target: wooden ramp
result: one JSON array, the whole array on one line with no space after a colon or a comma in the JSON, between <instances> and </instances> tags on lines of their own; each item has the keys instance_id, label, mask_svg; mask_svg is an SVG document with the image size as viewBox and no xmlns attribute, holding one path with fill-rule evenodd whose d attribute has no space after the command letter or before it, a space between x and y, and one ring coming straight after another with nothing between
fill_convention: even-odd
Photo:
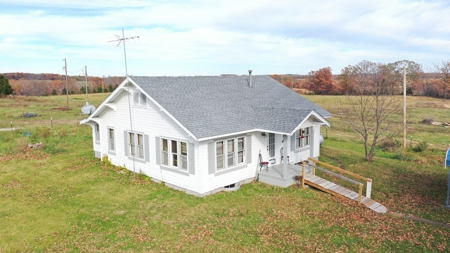
<instances>
[{"instance_id":1,"label":"wooden ramp","mask_svg":"<svg viewBox=\"0 0 450 253\"><path fill-rule=\"evenodd\" d=\"M305 179L304 183L313 187L334 195L345 197L358 202L358 193L338 185L319 177L311 174L306 174L304 179ZM376 212L381 213L387 213L387 208L379 203L369 198L362 196L361 200L361 204Z\"/></svg>"}]
</instances>

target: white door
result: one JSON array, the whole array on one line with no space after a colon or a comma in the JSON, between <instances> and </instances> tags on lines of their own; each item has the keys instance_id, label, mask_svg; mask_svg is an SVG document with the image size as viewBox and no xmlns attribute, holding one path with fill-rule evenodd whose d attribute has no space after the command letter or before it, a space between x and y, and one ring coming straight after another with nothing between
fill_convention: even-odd
<instances>
[{"instance_id":1,"label":"white door","mask_svg":"<svg viewBox=\"0 0 450 253\"><path fill-rule=\"evenodd\" d=\"M273 133L269 133L268 136L268 140L267 147L269 160L270 164L276 164L276 157L275 142L276 144L275 134Z\"/></svg>"}]
</instances>

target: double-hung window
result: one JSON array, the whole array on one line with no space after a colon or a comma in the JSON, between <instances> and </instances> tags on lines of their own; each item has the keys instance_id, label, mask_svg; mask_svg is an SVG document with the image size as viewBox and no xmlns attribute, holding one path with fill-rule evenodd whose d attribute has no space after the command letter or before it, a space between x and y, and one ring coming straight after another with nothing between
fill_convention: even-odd
<instances>
[{"instance_id":1,"label":"double-hung window","mask_svg":"<svg viewBox=\"0 0 450 253\"><path fill-rule=\"evenodd\" d=\"M218 141L220 142L216 142L216 156L217 166L217 170L221 170L225 168L224 151L224 141Z\"/></svg>"},{"instance_id":2,"label":"double-hung window","mask_svg":"<svg viewBox=\"0 0 450 253\"><path fill-rule=\"evenodd\" d=\"M115 151L114 133L114 129L112 128L108 128L108 149L111 151Z\"/></svg>"},{"instance_id":3,"label":"double-hung window","mask_svg":"<svg viewBox=\"0 0 450 253\"><path fill-rule=\"evenodd\" d=\"M306 127L308 128L304 128L297 130L296 135L296 148L300 148L305 147L310 145L311 139L310 131L311 127Z\"/></svg>"},{"instance_id":4,"label":"double-hung window","mask_svg":"<svg viewBox=\"0 0 450 253\"><path fill-rule=\"evenodd\" d=\"M237 137L239 138L227 139L229 140L218 141L215 143L216 149L216 170L219 171L224 170L230 168L236 167L237 165L245 163L245 137Z\"/></svg>"},{"instance_id":5,"label":"double-hung window","mask_svg":"<svg viewBox=\"0 0 450 253\"><path fill-rule=\"evenodd\" d=\"M98 124L95 124L95 135L94 133L95 138L95 142L100 142L100 129Z\"/></svg>"},{"instance_id":6,"label":"double-hung window","mask_svg":"<svg viewBox=\"0 0 450 253\"><path fill-rule=\"evenodd\" d=\"M245 141L243 137L239 138L238 139L238 163L244 163L244 151Z\"/></svg>"},{"instance_id":7,"label":"double-hung window","mask_svg":"<svg viewBox=\"0 0 450 253\"><path fill-rule=\"evenodd\" d=\"M161 138L162 149L161 150L161 164L168 167L173 168L179 169L184 171L188 171L188 155L187 142L180 141Z\"/></svg>"},{"instance_id":8,"label":"double-hung window","mask_svg":"<svg viewBox=\"0 0 450 253\"><path fill-rule=\"evenodd\" d=\"M129 150L128 148L129 154L130 156L134 156L140 159L144 159L144 139L142 134L132 132L128 132L128 142Z\"/></svg>"}]
</instances>

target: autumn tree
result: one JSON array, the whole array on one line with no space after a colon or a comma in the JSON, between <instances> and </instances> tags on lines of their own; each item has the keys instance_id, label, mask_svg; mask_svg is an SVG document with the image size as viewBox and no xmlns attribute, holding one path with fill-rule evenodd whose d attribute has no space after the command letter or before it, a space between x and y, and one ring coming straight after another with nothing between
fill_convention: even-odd
<instances>
[{"instance_id":1,"label":"autumn tree","mask_svg":"<svg viewBox=\"0 0 450 253\"><path fill-rule=\"evenodd\" d=\"M0 75L0 96L3 96L8 95L13 93L13 91L14 91L9 83L9 80L2 75Z\"/></svg>"},{"instance_id":2,"label":"autumn tree","mask_svg":"<svg viewBox=\"0 0 450 253\"><path fill-rule=\"evenodd\" d=\"M364 145L365 155L366 161L371 161L375 153L377 144L398 134L403 130L400 119L396 118L396 115L401 112L401 98L393 96L396 86L394 73L389 65L375 63L367 61L363 61L353 66L349 66L352 70L349 77L354 80L353 93L345 96L339 105L339 110L345 121L361 138Z\"/></svg>"},{"instance_id":3,"label":"autumn tree","mask_svg":"<svg viewBox=\"0 0 450 253\"><path fill-rule=\"evenodd\" d=\"M330 94L332 93L334 89L332 77L332 71L330 67L325 67L327 68L323 68L316 71L312 71L308 73L308 89L314 91L316 95L317 94Z\"/></svg>"},{"instance_id":4,"label":"autumn tree","mask_svg":"<svg viewBox=\"0 0 450 253\"><path fill-rule=\"evenodd\" d=\"M434 64L434 71L436 72L437 76L436 76L439 81L442 91L444 98L447 98L447 93L449 92L450 84L450 62L448 59L447 61L443 61L439 64Z\"/></svg>"},{"instance_id":5,"label":"autumn tree","mask_svg":"<svg viewBox=\"0 0 450 253\"><path fill-rule=\"evenodd\" d=\"M341 70L341 74L337 77L337 80L339 84L339 89L338 93L347 95L352 94L355 92L356 80L356 75L357 67L355 66L351 66L349 65Z\"/></svg>"}]
</instances>

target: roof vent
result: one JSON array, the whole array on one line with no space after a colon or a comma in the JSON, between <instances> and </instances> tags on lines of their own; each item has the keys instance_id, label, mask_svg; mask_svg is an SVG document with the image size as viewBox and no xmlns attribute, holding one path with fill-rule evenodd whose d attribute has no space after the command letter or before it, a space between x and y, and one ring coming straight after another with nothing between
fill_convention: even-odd
<instances>
[{"instance_id":1,"label":"roof vent","mask_svg":"<svg viewBox=\"0 0 450 253\"><path fill-rule=\"evenodd\" d=\"M249 87L253 87L252 80L252 70L248 70L249 74Z\"/></svg>"}]
</instances>

